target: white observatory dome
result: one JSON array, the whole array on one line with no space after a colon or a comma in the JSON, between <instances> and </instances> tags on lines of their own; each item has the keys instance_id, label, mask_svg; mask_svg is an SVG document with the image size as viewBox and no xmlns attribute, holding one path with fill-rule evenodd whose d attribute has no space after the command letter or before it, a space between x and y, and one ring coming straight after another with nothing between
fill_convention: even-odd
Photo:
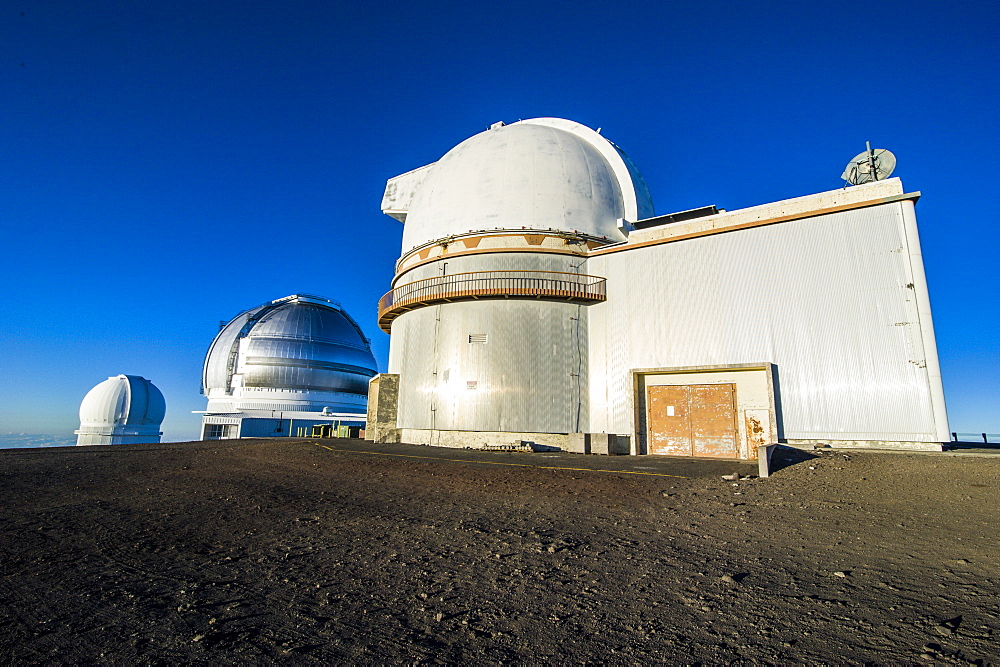
<instances>
[{"instance_id":1,"label":"white observatory dome","mask_svg":"<svg viewBox=\"0 0 1000 667\"><path fill-rule=\"evenodd\" d=\"M488 230L556 230L624 241L617 222L621 218L632 221L653 216L653 205L646 185L630 160L612 143L585 126L563 119L539 118L506 125L499 123L490 129L465 140L432 165L412 196L406 216L402 244L404 252L428 242L455 235Z\"/></svg>"},{"instance_id":2,"label":"white observatory dome","mask_svg":"<svg viewBox=\"0 0 1000 667\"><path fill-rule=\"evenodd\" d=\"M368 341L358 325L337 303L320 297L298 294L263 304L239 314L221 329L208 351L203 369L203 389L209 399L208 413L254 410L290 410L319 411L323 409L365 411L369 379L377 373L377 366Z\"/></svg>"},{"instance_id":3,"label":"white observatory dome","mask_svg":"<svg viewBox=\"0 0 1000 667\"><path fill-rule=\"evenodd\" d=\"M159 429L165 415L166 407L164 397L157 387L143 377L127 375L112 376L97 385L86 394L80 406L80 428L74 433L79 435L77 445L158 443L162 434Z\"/></svg>"}]
</instances>

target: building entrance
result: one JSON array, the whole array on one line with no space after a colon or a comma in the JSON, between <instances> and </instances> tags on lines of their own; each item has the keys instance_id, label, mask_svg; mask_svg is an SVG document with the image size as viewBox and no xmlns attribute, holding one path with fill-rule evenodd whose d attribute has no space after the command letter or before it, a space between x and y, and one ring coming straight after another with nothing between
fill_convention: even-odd
<instances>
[{"instance_id":1,"label":"building entrance","mask_svg":"<svg viewBox=\"0 0 1000 667\"><path fill-rule=\"evenodd\" d=\"M736 418L735 384L695 384L680 385L648 386L647 398L648 450L650 454L739 459L739 439Z\"/></svg>"}]
</instances>

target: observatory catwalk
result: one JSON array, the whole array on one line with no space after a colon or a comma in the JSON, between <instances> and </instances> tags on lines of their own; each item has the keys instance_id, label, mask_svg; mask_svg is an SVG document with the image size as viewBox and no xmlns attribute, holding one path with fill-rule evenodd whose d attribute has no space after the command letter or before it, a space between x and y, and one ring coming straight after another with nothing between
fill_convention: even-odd
<instances>
[{"instance_id":1,"label":"observatory catwalk","mask_svg":"<svg viewBox=\"0 0 1000 667\"><path fill-rule=\"evenodd\" d=\"M622 150L597 132L569 120L542 118L494 126L451 149L438 161L388 180L381 209L404 224L402 249L390 290L379 303L379 326L391 335L388 373L375 376L369 386L368 437L376 441L464 447L517 447L530 443L573 451L754 459L760 446L776 444L940 450L949 433L915 213L919 192L906 192L898 178L886 178L887 151L862 153L848 168L858 186L732 211L710 207L658 216L640 172Z\"/></svg>"}]
</instances>

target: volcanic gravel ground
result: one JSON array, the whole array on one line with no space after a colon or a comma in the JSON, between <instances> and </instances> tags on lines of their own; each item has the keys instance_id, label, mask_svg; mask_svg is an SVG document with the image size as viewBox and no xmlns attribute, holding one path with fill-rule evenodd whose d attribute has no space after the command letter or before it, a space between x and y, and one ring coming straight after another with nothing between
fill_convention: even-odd
<instances>
[{"instance_id":1,"label":"volcanic gravel ground","mask_svg":"<svg viewBox=\"0 0 1000 667\"><path fill-rule=\"evenodd\" d=\"M0 661L7 663L431 662L782 663L1000 663L1000 458L907 454L784 451L772 478L731 482L718 473L753 470L737 464L680 465L680 477L488 464L612 466L626 458L449 451L480 462L379 455L360 450L415 455L430 448L377 446L356 441L252 441L1 451L0 456Z\"/></svg>"}]
</instances>

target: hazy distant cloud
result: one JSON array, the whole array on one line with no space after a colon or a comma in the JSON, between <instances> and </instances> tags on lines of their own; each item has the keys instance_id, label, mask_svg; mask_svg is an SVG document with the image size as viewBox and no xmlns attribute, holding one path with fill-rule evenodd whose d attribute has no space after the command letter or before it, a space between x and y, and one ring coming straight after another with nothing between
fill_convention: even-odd
<instances>
[{"instance_id":1,"label":"hazy distant cloud","mask_svg":"<svg viewBox=\"0 0 1000 667\"><path fill-rule=\"evenodd\" d=\"M64 446L74 446L77 439L73 436L60 436L33 434L17 433L7 433L5 434L0 434L0 449L11 448L61 447Z\"/></svg>"}]
</instances>

